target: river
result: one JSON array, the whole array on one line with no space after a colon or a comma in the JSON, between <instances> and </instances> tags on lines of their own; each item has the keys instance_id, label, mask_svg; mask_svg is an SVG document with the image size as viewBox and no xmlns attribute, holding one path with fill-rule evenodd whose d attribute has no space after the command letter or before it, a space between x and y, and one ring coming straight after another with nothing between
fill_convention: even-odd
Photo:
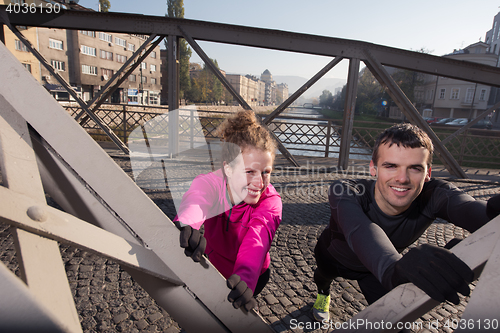
<instances>
[{"instance_id":1,"label":"river","mask_svg":"<svg viewBox=\"0 0 500 333\"><path fill-rule=\"evenodd\" d=\"M325 145L319 141L324 141L326 130L323 130L322 126L312 126L305 128L302 126L292 126L288 127L285 132L275 131L275 133L279 139L285 141L287 138L294 137L310 144L300 144L282 143L293 155L316 156L325 157ZM280 115L301 118L299 117L310 118L316 118L319 120L304 119L306 120L290 119L279 117L275 118L276 121L291 123L317 125L327 125L327 121L324 120L324 116L318 111L313 109L299 108L288 108ZM371 160L371 149L367 148L359 148L353 141L351 144L349 158L359 160ZM330 140L329 157L338 158L340 146L335 142L340 142L339 135L332 135ZM305 149L303 148L318 150L316 151L306 151L293 148Z\"/></svg>"}]
</instances>

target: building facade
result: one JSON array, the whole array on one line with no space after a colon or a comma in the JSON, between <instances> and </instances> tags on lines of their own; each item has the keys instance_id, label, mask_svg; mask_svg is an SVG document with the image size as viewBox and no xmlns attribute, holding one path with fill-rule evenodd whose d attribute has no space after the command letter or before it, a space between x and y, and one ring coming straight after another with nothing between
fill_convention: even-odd
<instances>
[{"instance_id":1,"label":"building facade","mask_svg":"<svg viewBox=\"0 0 500 333\"><path fill-rule=\"evenodd\" d=\"M149 36L93 31L85 31L45 28L27 28L22 32L59 75L63 77L85 101L91 100L96 94L146 40ZM158 45L140 65L132 72L107 101L113 103L121 103L155 105L160 105L161 77L161 70L160 48ZM25 67L33 74L57 100L69 100L70 96L60 84L42 64L29 52L23 46L9 29L5 28L5 39L8 46ZM0 0L8 3L26 2L22 0ZM81 7L84 11L88 9Z\"/></svg>"},{"instance_id":2,"label":"building facade","mask_svg":"<svg viewBox=\"0 0 500 333\"><path fill-rule=\"evenodd\" d=\"M4 43L8 50L12 52L13 54L34 77L37 81L41 82L41 65L37 59L9 28L8 29L5 25L3 30L4 34ZM39 28L35 27L17 26L17 28L31 44L36 49L38 49L38 42L37 37ZM23 8L20 6L24 6L45 4L47 2L40 0L0 0L0 4L5 5L9 5L10 3L12 10L14 5L18 8Z\"/></svg>"},{"instance_id":3,"label":"building facade","mask_svg":"<svg viewBox=\"0 0 500 333\"><path fill-rule=\"evenodd\" d=\"M485 85L443 77L438 77L431 75L424 75L424 84L421 98L423 99L424 105L423 109L428 112L422 116L427 116L453 118L475 118L480 112L485 111L488 107L488 102L491 88ZM489 45L483 42L479 42L470 45L465 48L444 56L445 57L466 61L475 62L492 66L496 66L497 55L489 51Z\"/></svg>"}]
</instances>

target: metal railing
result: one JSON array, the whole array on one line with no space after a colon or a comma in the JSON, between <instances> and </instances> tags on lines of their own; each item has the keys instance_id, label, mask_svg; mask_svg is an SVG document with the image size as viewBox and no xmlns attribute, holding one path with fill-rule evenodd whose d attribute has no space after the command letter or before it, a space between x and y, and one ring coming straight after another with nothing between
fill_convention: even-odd
<instances>
[{"instance_id":1,"label":"metal railing","mask_svg":"<svg viewBox=\"0 0 500 333\"><path fill-rule=\"evenodd\" d=\"M286 116L281 116L270 123L269 127L289 150L298 155L329 157L338 157L342 127L341 120L334 119ZM500 168L500 132L488 130L474 129L465 131L450 141L446 143L446 147L461 166L470 166L496 168ZM126 105L106 104L101 107L97 113L109 127L126 143L134 129L157 116L168 112L168 108L160 107L137 107ZM182 142L193 142L201 138L216 139L214 131L230 112L197 110L197 115L201 124L202 133L194 129L192 125L195 115L194 110L187 110L179 115L179 137ZM369 160L376 138L381 131L380 123L365 121L356 121L350 146L350 159L357 160ZM91 120L83 125L84 129L96 140L109 140L104 132ZM435 128L435 132L442 141L452 134L449 130ZM76 106L65 106L66 110L72 116L81 112L81 108ZM168 125L158 126L159 130L168 132ZM434 163L439 163L439 159L435 158Z\"/></svg>"}]
</instances>

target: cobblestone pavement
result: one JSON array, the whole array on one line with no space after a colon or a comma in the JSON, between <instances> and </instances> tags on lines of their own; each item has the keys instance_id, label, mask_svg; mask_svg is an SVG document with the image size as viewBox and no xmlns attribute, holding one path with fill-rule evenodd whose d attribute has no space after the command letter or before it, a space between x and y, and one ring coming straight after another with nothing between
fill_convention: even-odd
<instances>
[{"instance_id":1,"label":"cobblestone pavement","mask_svg":"<svg viewBox=\"0 0 500 333\"><path fill-rule=\"evenodd\" d=\"M327 201L327 189L332 180L347 176L334 173L307 171L303 174L289 170L278 170L271 181L281 194L284 206L282 223L277 232L271 250L272 272L270 282L257 298L260 313L276 332L324 332L320 327L314 326L310 310L316 298L316 287L312 281L315 264L313 253L316 240L329 221L329 209ZM75 248L61 245L61 252L84 332L183 332L182 328L124 271L114 262ZM365 308L367 304L356 282L337 278L331 289L331 318L333 323L345 321ZM419 319L423 323L438 320L441 326L439 330L415 327L414 332L451 332L443 326L447 319L459 319L468 299L462 296L460 305L456 306L446 303L438 306ZM464 238L468 232L442 221L436 221L417 242L443 245L454 237ZM498 182L484 181L453 181L457 186L478 199L486 199L500 191ZM19 275L13 242L6 225L0 223L0 260ZM147 190L147 194L171 219L175 213L174 206L165 190ZM119 157L114 159L128 174L132 174L128 158ZM305 329L294 329L297 322L305 324Z\"/></svg>"}]
</instances>

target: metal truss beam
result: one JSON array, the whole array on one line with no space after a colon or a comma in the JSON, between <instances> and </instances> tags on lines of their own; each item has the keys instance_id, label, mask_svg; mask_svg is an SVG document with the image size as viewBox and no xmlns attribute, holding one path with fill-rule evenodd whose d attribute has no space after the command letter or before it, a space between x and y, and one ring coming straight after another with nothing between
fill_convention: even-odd
<instances>
[{"instance_id":1,"label":"metal truss beam","mask_svg":"<svg viewBox=\"0 0 500 333\"><path fill-rule=\"evenodd\" d=\"M76 93L66 80L56 72L52 66L47 61L31 44L17 29L14 25L11 24L7 16L7 12L0 11L0 19L23 43L28 49L40 62L57 80L66 90L80 105L87 114L106 134L124 153L128 154L128 149L120 139L105 123L90 110L87 105Z\"/></svg>"},{"instance_id":2,"label":"metal truss beam","mask_svg":"<svg viewBox=\"0 0 500 333\"><path fill-rule=\"evenodd\" d=\"M469 129L475 124L482 119L495 110L500 107L500 102L496 103L496 104L484 111L480 114L473 120L449 136L445 139L440 142L444 145L449 142L454 138Z\"/></svg>"},{"instance_id":3,"label":"metal truss beam","mask_svg":"<svg viewBox=\"0 0 500 333\"><path fill-rule=\"evenodd\" d=\"M396 326L398 322L413 322L440 303L432 299L420 289L411 283L407 283L399 286L349 320L351 326L345 325L351 329L341 330L343 332L364 332L368 333L383 332L397 332ZM475 273L475 278L481 277L476 288L480 290L478 296L484 295L485 288L492 297L499 294L495 284L487 284L495 280L498 281L498 275L492 278L489 274L485 275L486 281L483 281L483 270L485 263L492 268L496 268L493 272L498 272L500 215L453 247L451 251L468 265ZM471 301L467 306L464 312L464 316L476 310L484 309L486 304L478 304L475 294L476 290L472 290ZM475 319L480 321L485 318L496 319L498 311L496 306L489 309L494 312L494 316L487 317L485 312L479 312ZM372 323L380 323L382 319L386 324L383 329L379 327L375 330L376 324L371 327L361 327L355 323L361 322ZM392 323L392 330L388 328L388 323ZM498 306L498 297L494 301ZM488 297L488 303L492 300ZM472 329L471 331L477 331L477 329Z\"/></svg>"},{"instance_id":4,"label":"metal truss beam","mask_svg":"<svg viewBox=\"0 0 500 333\"><path fill-rule=\"evenodd\" d=\"M434 145L436 155L440 159L451 174L463 179L469 178L451 154L442 143L426 121L422 117L411 102L406 96L389 74L376 58L371 54L369 50L366 50L366 59L365 64L382 86L385 87L387 92L396 103L400 109L414 125L416 125L428 134Z\"/></svg>"},{"instance_id":5,"label":"metal truss beam","mask_svg":"<svg viewBox=\"0 0 500 333\"><path fill-rule=\"evenodd\" d=\"M238 92L234 88L221 73L210 58L206 54L200 46L196 43L192 37L188 34L180 27L179 27L184 37L206 64L209 68L224 86L237 100L242 107L247 110L253 110ZM298 163L286 148L271 130L269 130L266 123L262 120L260 116L256 115L257 120L264 126L277 143L279 151L295 166L298 167L299 165Z\"/></svg>"},{"instance_id":6,"label":"metal truss beam","mask_svg":"<svg viewBox=\"0 0 500 333\"><path fill-rule=\"evenodd\" d=\"M329 63L309 80L293 94L277 108L262 121L267 125L275 118L280 114L290 105L296 100L304 93L315 83L329 71L339 63L343 58L339 56L334 59Z\"/></svg>"},{"instance_id":7,"label":"metal truss beam","mask_svg":"<svg viewBox=\"0 0 500 333\"><path fill-rule=\"evenodd\" d=\"M151 35L138 49L108 81L99 91L93 99L87 103L88 108L93 112L97 111L98 109L105 101L129 76L144 60L162 40L163 36L159 37L154 43L151 43L158 35ZM82 113L81 113L74 119L78 120ZM134 63L134 61L140 54L140 56ZM142 55L143 50L145 50Z\"/></svg>"},{"instance_id":8,"label":"metal truss beam","mask_svg":"<svg viewBox=\"0 0 500 333\"><path fill-rule=\"evenodd\" d=\"M343 170L348 170L348 165L350 148L352 137L352 133L354 121L355 107L356 103L358 80L359 75L360 59L350 59L347 85L346 94L343 117L343 122L341 136L341 142L339 154L338 167Z\"/></svg>"},{"instance_id":9,"label":"metal truss beam","mask_svg":"<svg viewBox=\"0 0 500 333\"><path fill-rule=\"evenodd\" d=\"M4 45L0 43L0 76L3 80L0 86L0 94L16 113L23 117L53 150L48 152L49 159L42 159L43 150L37 152L37 159L43 166L40 171L45 189L66 212L76 211L77 217L97 224L125 239L141 244L156 255L184 284L178 285L129 268L125 268L187 332L273 332L256 312L245 313L235 309L227 299L229 291L225 280L205 257L198 264L187 258L178 243L179 231L170 220L129 177L67 113L23 67ZM18 99L18 91L30 91L30 99ZM1 145L11 144L11 140L0 140ZM39 258L38 265L45 264L46 258ZM50 284L60 287L62 283L54 283ZM78 141L78 151L73 145ZM64 316L64 311L60 311L60 316ZM27 177L27 181L34 177ZM197 320L193 320L194 313Z\"/></svg>"},{"instance_id":10,"label":"metal truss beam","mask_svg":"<svg viewBox=\"0 0 500 333\"><path fill-rule=\"evenodd\" d=\"M78 29L127 33L183 36L179 26L195 40L206 41L263 48L334 57L339 56L346 58L359 58L362 62L366 60L365 50L369 50L379 61L383 65L484 84L493 86L500 87L500 68L476 63L435 56L418 52L410 51L378 45L366 42L268 29L257 28L201 21L155 16L115 13L103 13L71 10L67 11L62 10L59 14L36 13L27 15L23 14L7 14L13 25L22 25L55 28ZM0 11L5 11L6 6L0 6Z\"/></svg>"}]
</instances>

